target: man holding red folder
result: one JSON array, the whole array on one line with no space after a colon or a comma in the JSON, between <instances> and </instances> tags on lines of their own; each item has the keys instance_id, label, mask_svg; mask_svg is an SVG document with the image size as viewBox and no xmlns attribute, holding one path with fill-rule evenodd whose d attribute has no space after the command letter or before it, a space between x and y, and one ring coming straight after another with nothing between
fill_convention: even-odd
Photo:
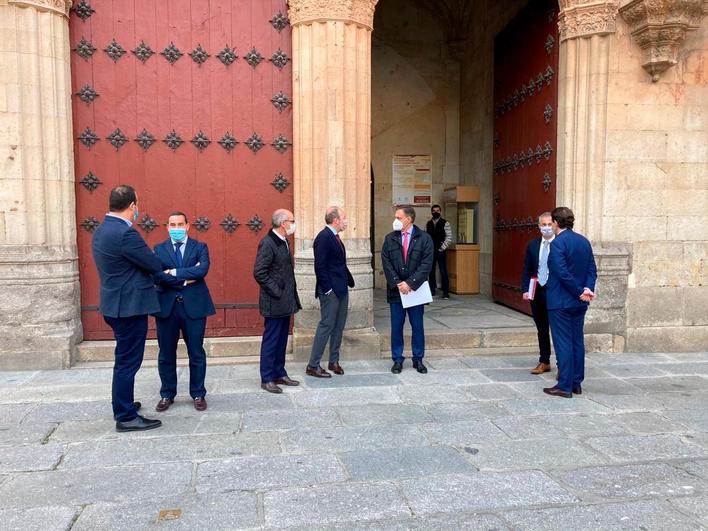
<instances>
[{"instance_id":1,"label":"man holding red folder","mask_svg":"<svg viewBox=\"0 0 708 531\"><path fill-rule=\"evenodd\" d=\"M550 332L546 293L546 284L548 280L548 258L550 251L550 246L555 237L552 225L552 217L550 212L544 212L538 218L538 226L541 236L530 241L527 245L521 283L523 294L523 299L530 301L533 319L536 325L540 353L538 365L530 371L537 375L550 371L550 359L551 351Z\"/></svg>"}]
</instances>

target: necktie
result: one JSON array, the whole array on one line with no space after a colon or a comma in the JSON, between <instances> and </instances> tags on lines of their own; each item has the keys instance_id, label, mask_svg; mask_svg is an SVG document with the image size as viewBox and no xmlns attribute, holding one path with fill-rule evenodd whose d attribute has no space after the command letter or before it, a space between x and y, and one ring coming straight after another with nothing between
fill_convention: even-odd
<instances>
[{"instance_id":1,"label":"necktie","mask_svg":"<svg viewBox=\"0 0 708 531\"><path fill-rule=\"evenodd\" d=\"M550 242L546 240L543 240L538 271L538 275L539 285L543 286L547 283L549 274L548 265L548 258L550 247Z\"/></svg>"},{"instance_id":2,"label":"necktie","mask_svg":"<svg viewBox=\"0 0 708 531\"><path fill-rule=\"evenodd\" d=\"M344 245L339 235L339 234L336 235L336 239L338 243L342 249L343 251L344 249Z\"/></svg>"},{"instance_id":3,"label":"necktie","mask_svg":"<svg viewBox=\"0 0 708 531\"><path fill-rule=\"evenodd\" d=\"M176 263L178 268L181 268L183 265L182 255L180 249L183 243L184 242L175 242L175 257Z\"/></svg>"},{"instance_id":4,"label":"necktie","mask_svg":"<svg viewBox=\"0 0 708 531\"><path fill-rule=\"evenodd\" d=\"M403 247L404 263L407 263L408 247L408 236L409 236L408 232L404 232L403 235Z\"/></svg>"}]
</instances>

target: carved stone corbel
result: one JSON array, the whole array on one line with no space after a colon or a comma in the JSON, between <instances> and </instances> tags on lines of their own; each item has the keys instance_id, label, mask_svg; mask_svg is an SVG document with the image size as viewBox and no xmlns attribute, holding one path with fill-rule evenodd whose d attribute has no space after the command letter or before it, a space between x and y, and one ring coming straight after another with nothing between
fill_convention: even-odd
<instances>
[{"instance_id":1,"label":"carved stone corbel","mask_svg":"<svg viewBox=\"0 0 708 531\"><path fill-rule=\"evenodd\" d=\"M288 0L288 16L292 26L310 23L318 21L338 20L359 25L373 30L373 19L375 7L379 0Z\"/></svg>"},{"instance_id":2,"label":"carved stone corbel","mask_svg":"<svg viewBox=\"0 0 708 531\"><path fill-rule=\"evenodd\" d=\"M70 9L72 4L72 0L9 0L9 4L18 6L19 7L31 7L41 11L53 12L68 18Z\"/></svg>"},{"instance_id":3,"label":"carved stone corbel","mask_svg":"<svg viewBox=\"0 0 708 531\"><path fill-rule=\"evenodd\" d=\"M631 34L643 53L642 66L652 76L652 81L656 82L664 71L676 64L680 48L688 31L697 29L702 19L708 12L708 0L633 0L620 8L620 13L629 26Z\"/></svg>"},{"instance_id":4,"label":"carved stone corbel","mask_svg":"<svg viewBox=\"0 0 708 531\"><path fill-rule=\"evenodd\" d=\"M593 35L603 35L615 32L615 24L618 8L618 0L560 0L560 12L558 18L559 33L561 41L574 38L589 37Z\"/></svg>"}]
</instances>

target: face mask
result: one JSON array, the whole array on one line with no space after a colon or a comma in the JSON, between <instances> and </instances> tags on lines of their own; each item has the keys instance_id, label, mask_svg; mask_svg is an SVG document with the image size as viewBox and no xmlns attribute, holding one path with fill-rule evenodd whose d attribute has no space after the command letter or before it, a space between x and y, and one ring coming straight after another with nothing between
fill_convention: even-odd
<instances>
[{"instance_id":1,"label":"face mask","mask_svg":"<svg viewBox=\"0 0 708 531\"><path fill-rule=\"evenodd\" d=\"M433 213L432 214L432 218L436 220L440 218L441 217L441 213L435 212Z\"/></svg>"},{"instance_id":2,"label":"face mask","mask_svg":"<svg viewBox=\"0 0 708 531\"><path fill-rule=\"evenodd\" d=\"M540 227L540 230L543 236L551 236L554 232L552 227Z\"/></svg>"},{"instance_id":3,"label":"face mask","mask_svg":"<svg viewBox=\"0 0 708 531\"><path fill-rule=\"evenodd\" d=\"M133 210L133 216L132 214L133 221L137 221L139 217L139 211L136 205L134 212Z\"/></svg>"},{"instance_id":4,"label":"face mask","mask_svg":"<svg viewBox=\"0 0 708 531\"><path fill-rule=\"evenodd\" d=\"M184 240L187 234L187 229L183 228L169 228L168 231L170 236L172 240L180 242Z\"/></svg>"},{"instance_id":5,"label":"face mask","mask_svg":"<svg viewBox=\"0 0 708 531\"><path fill-rule=\"evenodd\" d=\"M294 223L290 223L289 227L286 230L286 234L289 236L294 234L296 230L296 223L292 222Z\"/></svg>"},{"instance_id":6,"label":"face mask","mask_svg":"<svg viewBox=\"0 0 708 531\"><path fill-rule=\"evenodd\" d=\"M401 220L397 219L395 219L392 224L393 228L394 231L398 231L402 230L403 226L403 224Z\"/></svg>"}]
</instances>

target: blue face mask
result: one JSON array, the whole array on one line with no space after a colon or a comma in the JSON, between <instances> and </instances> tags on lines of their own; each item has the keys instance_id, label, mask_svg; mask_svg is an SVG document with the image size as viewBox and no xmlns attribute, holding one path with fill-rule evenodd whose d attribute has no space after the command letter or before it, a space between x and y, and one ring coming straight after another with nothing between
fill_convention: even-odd
<instances>
[{"instance_id":1,"label":"blue face mask","mask_svg":"<svg viewBox=\"0 0 708 531\"><path fill-rule=\"evenodd\" d=\"M139 211L137 207L137 205L135 209L133 212L133 217L132 215L133 221L137 221L139 217Z\"/></svg>"},{"instance_id":2,"label":"blue face mask","mask_svg":"<svg viewBox=\"0 0 708 531\"><path fill-rule=\"evenodd\" d=\"M172 240L177 241L183 241L185 238L187 234L187 229L183 228L169 228L168 231L170 236Z\"/></svg>"}]
</instances>

